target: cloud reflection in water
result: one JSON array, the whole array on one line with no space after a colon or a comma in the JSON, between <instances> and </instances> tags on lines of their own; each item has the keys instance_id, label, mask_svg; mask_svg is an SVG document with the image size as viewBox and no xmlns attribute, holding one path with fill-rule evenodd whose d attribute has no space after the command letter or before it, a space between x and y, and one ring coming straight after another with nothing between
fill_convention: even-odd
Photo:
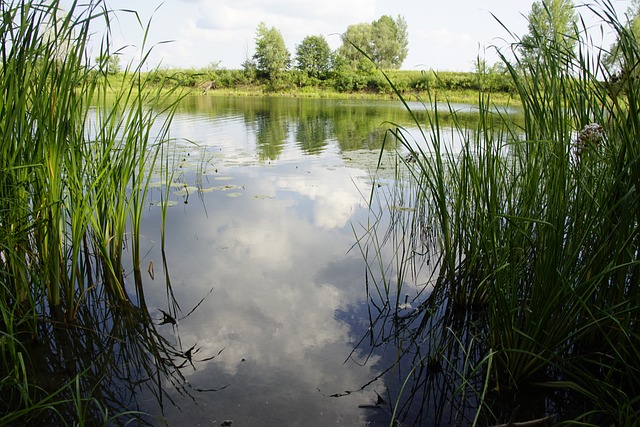
<instances>
[{"instance_id":1,"label":"cloud reflection in water","mask_svg":"<svg viewBox=\"0 0 640 427\"><path fill-rule=\"evenodd\" d=\"M217 190L190 197L188 205L180 204L168 209L166 247L170 278L184 315L212 289L211 293L191 315L179 323L182 344L185 349L197 343L201 359L224 351L214 359L182 370L195 388L219 388L229 384L223 391L198 396L197 406L191 400L178 400L181 411L168 407L165 413L172 424L181 425L188 420L193 425L231 419L240 425L360 425L372 414L357 406L375 401L374 389L381 391L381 383L343 398L326 397L349 390L357 390L376 376L374 358L364 367L345 360L353 348L352 326L336 314L363 303L365 297L363 280L364 262L358 251L348 252L355 241L350 221L365 221L367 210L362 194L368 194L367 171L344 166L338 150L328 150L321 156L291 155L297 148L289 142L283 150L285 160L259 164L230 165L223 163L225 149L237 153L233 148L223 147L207 170L218 170L203 177L202 187L220 185L215 176L232 177L226 183L242 188L240 197L228 198L224 191ZM165 299L160 274L156 272L155 282L147 282L148 303L161 305ZM151 237L148 259L160 266L159 237ZM148 220L142 233L148 236L159 236L158 225ZM151 208L148 218L159 217L159 208ZM195 175L186 173L186 180L195 180ZM210 147L201 149L204 153L216 151Z\"/></svg>"}]
</instances>

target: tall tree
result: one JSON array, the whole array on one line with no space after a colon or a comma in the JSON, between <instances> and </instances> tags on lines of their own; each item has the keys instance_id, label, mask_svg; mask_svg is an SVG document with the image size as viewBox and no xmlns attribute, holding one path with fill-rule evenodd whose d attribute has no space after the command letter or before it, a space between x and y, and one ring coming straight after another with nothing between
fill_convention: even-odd
<instances>
[{"instance_id":1,"label":"tall tree","mask_svg":"<svg viewBox=\"0 0 640 427\"><path fill-rule=\"evenodd\" d=\"M297 48L296 55L297 68L308 73L308 75L317 78L322 78L330 71L332 64L332 59L331 50L327 41L323 36L306 36Z\"/></svg>"},{"instance_id":2,"label":"tall tree","mask_svg":"<svg viewBox=\"0 0 640 427\"><path fill-rule=\"evenodd\" d=\"M522 38L522 50L525 60L534 62L540 49L544 45L553 44L567 52L573 52L577 42L577 35L575 30L578 19L573 0L539 0L533 3L532 8L528 16L529 23L528 27L529 33Z\"/></svg>"},{"instance_id":3,"label":"tall tree","mask_svg":"<svg viewBox=\"0 0 640 427\"><path fill-rule=\"evenodd\" d=\"M263 21L257 26L256 41L256 50L253 57L255 61L256 69L258 73L271 80L275 80L282 76L282 73L287 70L290 64L290 54L286 47L282 34L274 27L268 28Z\"/></svg>"},{"instance_id":4,"label":"tall tree","mask_svg":"<svg viewBox=\"0 0 640 427\"><path fill-rule=\"evenodd\" d=\"M360 51L361 50L371 58L373 41L372 32L372 24L368 23L360 23L348 26L347 30L342 36L342 44L338 51L339 55L347 61L354 69L356 64L364 58L364 57Z\"/></svg>"},{"instance_id":5,"label":"tall tree","mask_svg":"<svg viewBox=\"0 0 640 427\"><path fill-rule=\"evenodd\" d=\"M395 19L387 15L385 15L369 24L362 23L349 26L342 37L343 43L339 50L339 54L343 56L355 69L363 58L362 52L382 68L399 69L408 53L408 39L407 24L403 17L399 16Z\"/></svg>"},{"instance_id":6,"label":"tall tree","mask_svg":"<svg viewBox=\"0 0 640 427\"><path fill-rule=\"evenodd\" d=\"M399 15L395 20L386 14L378 20L372 23L373 31L372 30L373 40L373 58L376 63L383 68L389 68L396 69L400 68L408 52L408 34L406 21Z\"/></svg>"}]
</instances>

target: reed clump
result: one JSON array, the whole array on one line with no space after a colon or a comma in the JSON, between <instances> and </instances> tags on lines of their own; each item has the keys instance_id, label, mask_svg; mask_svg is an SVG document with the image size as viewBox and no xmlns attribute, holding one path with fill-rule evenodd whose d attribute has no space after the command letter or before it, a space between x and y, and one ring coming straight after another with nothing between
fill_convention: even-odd
<instances>
[{"instance_id":1,"label":"reed clump","mask_svg":"<svg viewBox=\"0 0 640 427\"><path fill-rule=\"evenodd\" d=\"M480 118L475 129L465 125L441 126L443 113L456 118L455 110L433 112L425 122L414 121L418 131L399 127L392 134L409 153L416 212L403 227L405 252L415 254L428 230L433 250L437 252L430 299L419 307L423 311L437 304L464 317L480 311L480 320L474 320L473 346L483 382L473 389L481 419L499 418L490 402L533 385L562 394L566 404L544 406L542 416L552 415L590 425L624 425L640 418L640 325L640 145L640 86L637 81L640 47L634 34L618 19L610 2L589 6L618 37L623 69L614 75L602 66L603 50L589 43L586 28L576 29L577 47L575 52L542 38L535 40L539 54L536 61L524 61L516 48L513 59L501 56L522 104L523 125L492 107L490 93L478 93ZM436 332L422 332L437 335L459 330L447 323ZM420 257L402 257L401 270L405 270ZM449 341L466 348L471 342ZM453 139L461 142L453 147L448 141Z\"/></svg>"},{"instance_id":2,"label":"reed clump","mask_svg":"<svg viewBox=\"0 0 640 427\"><path fill-rule=\"evenodd\" d=\"M103 2L72 3L69 10L63 10L59 1L11 0L0 3L0 218L0 396L0 425L20 413L20 422L29 423L31 408L56 412L56 392L43 394L34 373L34 345L48 338L55 340L61 336L51 332L52 325L83 328L78 315L94 303L100 312L106 307L125 309L143 303L141 280L136 280L134 289L126 288L125 269L137 270L136 279L140 278L139 230L150 174L161 144L168 138L168 128L175 106L168 93L153 89L141 75L139 67L128 66L121 77L134 83L114 90L110 88L106 70L91 65L87 47L94 23L102 20L108 28L112 13ZM125 246L132 250L133 265L127 267L122 259ZM103 38L101 56L109 55L109 31ZM47 339L51 347L60 348L64 343ZM45 361L44 365L54 369L55 363ZM79 400L91 398L77 394Z\"/></svg>"}]
</instances>

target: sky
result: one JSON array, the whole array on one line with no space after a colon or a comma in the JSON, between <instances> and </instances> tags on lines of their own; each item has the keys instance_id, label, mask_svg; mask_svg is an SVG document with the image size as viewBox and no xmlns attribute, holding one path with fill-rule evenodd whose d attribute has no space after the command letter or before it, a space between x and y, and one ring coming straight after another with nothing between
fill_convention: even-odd
<instances>
[{"instance_id":1,"label":"sky","mask_svg":"<svg viewBox=\"0 0 640 427\"><path fill-rule=\"evenodd\" d=\"M136 10L143 24L150 22L147 47L153 46L147 62L148 67L160 66L170 68L201 68L217 62L221 68L236 69L254 53L256 29L260 21L280 31L293 58L297 46L307 35L324 35L333 50L341 45L340 34L345 32L349 25L374 21L383 15L402 16L407 21L409 38L408 55L401 68L411 70L472 71L477 57L485 58L489 64L496 62L495 48L506 49L513 40L509 32L519 35L527 34L527 15L531 9L532 0L166 0L107 0L108 5L113 9ZM132 13L118 12L118 19L112 22L112 49L121 51L124 64L139 55L144 32ZM595 37L599 39L598 22L587 8L581 6L579 10L587 23L594 28ZM624 16L630 0L611 0L620 17ZM608 47L613 41L611 34L605 31L603 45ZM103 29L96 28L96 35L100 35ZM576 5L584 5L576 0Z\"/></svg>"}]
</instances>

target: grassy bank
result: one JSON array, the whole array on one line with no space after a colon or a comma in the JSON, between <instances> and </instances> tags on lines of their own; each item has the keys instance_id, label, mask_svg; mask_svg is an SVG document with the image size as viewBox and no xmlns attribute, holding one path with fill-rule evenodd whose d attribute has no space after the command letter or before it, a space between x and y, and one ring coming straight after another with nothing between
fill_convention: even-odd
<instances>
[{"instance_id":1,"label":"grassy bank","mask_svg":"<svg viewBox=\"0 0 640 427\"><path fill-rule=\"evenodd\" d=\"M294 98L327 99L359 99L382 100L398 100L396 93L385 93L361 91L359 92L340 92L333 90L314 88L306 90L293 90L277 92L273 92L259 86L255 86L236 89L214 89L205 93L209 95L220 96L278 96ZM432 98L451 103L476 104L478 101L478 92L473 90L444 90L431 92L425 90L402 94L406 101L423 101ZM492 102L496 105L519 105L519 99L512 94L504 93L493 95ZM202 92L195 90L190 92L191 95L201 95Z\"/></svg>"},{"instance_id":2,"label":"grassy bank","mask_svg":"<svg viewBox=\"0 0 640 427\"><path fill-rule=\"evenodd\" d=\"M209 94L214 95L243 96L274 96L339 99L397 99L395 90L399 91L407 100L423 100L437 95L439 100L457 103L477 104L479 90L493 93L493 102L502 105L512 105L519 100L506 71L491 70L482 74L469 72L406 71L402 70L388 71L387 75L393 83L393 88L380 70L372 69L366 72L332 73L323 80L310 78L300 71L292 70L286 72L282 78L276 82L258 78L240 70L232 70L209 68L201 69L161 69L146 73L145 78L167 89L174 90L179 87L193 95ZM122 77L116 73L110 77L116 89L123 85Z\"/></svg>"}]
</instances>

